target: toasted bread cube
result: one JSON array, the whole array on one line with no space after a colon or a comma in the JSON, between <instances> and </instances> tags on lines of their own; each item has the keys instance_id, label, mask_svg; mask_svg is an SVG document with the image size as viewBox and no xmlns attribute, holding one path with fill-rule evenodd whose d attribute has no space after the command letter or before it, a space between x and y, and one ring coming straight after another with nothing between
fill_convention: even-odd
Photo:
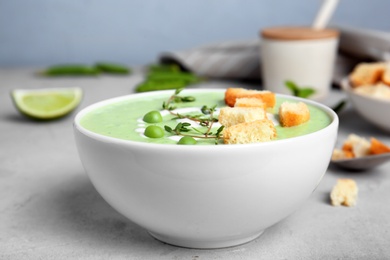
<instances>
[{"instance_id":1,"label":"toasted bread cube","mask_svg":"<svg viewBox=\"0 0 390 260\"><path fill-rule=\"evenodd\" d=\"M274 125L272 121L268 119L262 119L264 120L259 120L251 122L238 124L225 128L223 132L223 138L225 144L243 144L265 142L270 141L276 137L276 130Z\"/></svg>"},{"instance_id":2,"label":"toasted bread cube","mask_svg":"<svg viewBox=\"0 0 390 260\"><path fill-rule=\"evenodd\" d=\"M250 98L258 98L262 100L265 104L266 108L273 108L276 102L275 94L272 92L264 90L265 91L255 90L250 90L242 88L228 88L225 93L225 102L228 106L233 107L235 104L237 98L242 98L246 97Z\"/></svg>"},{"instance_id":3,"label":"toasted bread cube","mask_svg":"<svg viewBox=\"0 0 390 260\"><path fill-rule=\"evenodd\" d=\"M330 159L334 160L338 160L349 159L354 157L353 153L351 151L347 151L338 149L334 149L332 154L332 158Z\"/></svg>"},{"instance_id":4,"label":"toasted bread cube","mask_svg":"<svg viewBox=\"0 0 390 260\"><path fill-rule=\"evenodd\" d=\"M219 110L221 111L220 112L218 118L219 123L226 127L242 123L255 121L264 119L267 116L265 110L261 108L239 107L224 107Z\"/></svg>"},{"instance_id":5,"label":"toasted bread cube","mask_svg":"<svg viewBox=\"0 0 390 260\"><path fill-rule=\"evenodd\" d=\"M286 101L281 104L281 105L279 109L279 116L280 124L284 127L289 127L296 126L302 124L306 122L310 119L310 112L306 104L302 102L296 103Z\"/></svg>"},{"instance_id":6,"label":"toasted bread cube","mask_svg":"<svg viewBox=\"0 0 390 260\"><path fill-rule=\"evenodd\" d=\"M243 97L245 98L237 98L235 103L234 106L235 107L256 107L264 109L266 109L266 104L261 100L263 99L255 98L247 98Z\"/></svg>"},{"instance_id":7,"label":"toasted bread cube","mask_svg":"<svg viewBox=\"0 0 390 260\"><path fill-rule=\"evenodd\" d=\"M355 134L350 134L344 143L342 150L352 152L354 157L360 157L367 156L370 152L371 143L366 139Z\"/></svg>"},{"instance_id":8,"label":"toasted bread cube","mask_svg":"<svg viewBox=\"0 0 390 260\"><path fill-rule=\"evenodd\" d=\"M370 154L376 154L389 153L390 151L390 147L389 147L375 138L372 138L370 139L371 143L370 150Z\"/></svg>"},{"instance_id":9,"label":"toasted bread cube","mask_svg":"<svg viewBox=\"0 0 390 260\"><path fill-rule=\"evenodd\" d=\"M354 89L354 92L363 95L368 96L379 99L385 100L389 100L390 98L390 86L387 85L383 83L379 83L375 85L365 86L358 86L360 87Z\"/></svg>"},{"instance_id":10,"label":"toasted bread cube","mask_svg":"<svg viewBox=\"0 0 390 260\"><path fill-rule=\"evenodd\" d=\"M385 70L382 76L381 81L388 86L390 86L390 62L387 62L385 66Z\"/></svg>"},{"instance_id":11,"label":"toasted bread cube","mask_svg":"<svg viewBox=\"0 0 390 260\"><path fill-rule=\"evenodd\" d=\"M349 78L352 84L352 87L357 87L365 85L373 85L380 81L384 72L386 67L384 63L374 62L376 63L359 63L354 69L350 75Z\"/></svg>"},{"instance_id":12,"label":"toasted bread cube","mask_svg":"<svg viewBox=\"0 0 390 260\"><path fill-rule=\"evenodd\" d=\"M336 184L333 188L330 194L331 204L334 206L338 206L342 205L350 207L356 205L357 201L358 192L358 188L355 181L351 179L338 179Z\"/></svg>"},{"instance_id":13,"label":"toasted bread cube","mask_svg":"<svg viewBox=\"0 0 390 260\"><path fill-rule=\"evenodd\" d=\"M343 143L342 150L345 152L351 152L353 155L353 147L351 142L346 141Z\"/></svg>"}]
</instances>

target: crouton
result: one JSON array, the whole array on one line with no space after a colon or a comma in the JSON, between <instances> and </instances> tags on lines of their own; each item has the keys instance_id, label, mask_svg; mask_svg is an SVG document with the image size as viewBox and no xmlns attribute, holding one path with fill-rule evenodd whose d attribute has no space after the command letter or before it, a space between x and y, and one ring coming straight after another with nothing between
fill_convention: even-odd
<instances>
[{"instance_id":1,"label":"crouton","mask_svg":"<svg viewBox=\"0 0 390 260\"><path fill-rule=\"evenodd\" d=\"M279 116L280 124L284 127L290 127L299 125L306 122L310 119L310 112L306 104L302 102L296 103L286 101L281 104L281 105L279 109Z\"/></svg>"},{"instance_id":2,"label":"crouton","mask_svg":"<svg viewBox=\"0 0 390 260\"><path fill-rule=\"evenodd\" d=\"M244 123L238 124L225 128L223 132L223 139L225 144L245 144L252 143L265 142L270 141L276 137L276 130L274 125L272 121L268 119L262 119L264 120L259 120L251 122Z\"/></svg>"},{"instance_id":3,"label":"crouton","mask_svg":"<svg viewBox=\"0 0 390 260\"><path fill-rule=\"evenodd\" d=\"M347 151L338 149L334 149L333 151L331 160L338 160L349 159L354 157L353 153L351 151Z\"/></svg>"},{"instance_id":4,"label":"crouton","mask_svg":"<svg viewBox=\"0 0 390 260\"><path fill-rule=\"evenodd\" d=\"M390 86L390 63L387 63L385 67L385 70L382 76L381 81L388 86Z\"/></svg>"},{"instance_id":5,"label":"crouton","mask_svg":"<svg viewBox=\"0 0 390 260\"><path fill-rule=\"evenodd\" d=\"M265 91L255 90L250 90L242 88L228 88L225 93L225 102L228 106L233 107L235 104L237 98L242 98L246 97L257 98L261 99L265 104L266 108L273 108L275 104L276 101L275 94L272 92L264 90Z\"/></svg>"},{"instance_id":6,"label":"crouton","mask_svg":"<svg viewBox=\"0 0 390 260\"><path fill-rule=\"evenodd\" d=\"M226 127L241 123L250 122L263 119L266 118L266 113L264 109L260 108L235 107L234 108L230 107L224 107L220 109L220 112L218 118L219 123Z\"/></svg>"},{"instance_id":7,"label":"crouton","mask_svg":"<svg viewBox=\"0 0 390 260\"><path fill-rule=\"evenodd\" d=\"M368 96L379 99L386 100L390 100L390 86L386 85L383 83L379 83L375 85L365 86L361 86L357 88L353 89L355 93L363 95Z\"/></svg>"},{"instance_id":8,"label":"crouton","mask_svg":"<svg viewBox=\"0 0 390 260\"><path fill-rule=\"evenodd\" d=\"M367 156L370 152L370 146L371 146L370 142L366 139L355 134L350 134L347 138L343 145L342 150L352 152L354 158L355 157L360 157Z\"/></svg>"},{"instance_id":9,"label":"crouton","mask_svg":"<svg viewBox=\"0 0 390 260\"><path fill-rule=\"evenodd\" d=\"M243 97L245 98L237 98L235 103L234 106L235 107L256 107L264 109L266 109L266 104L261 100L263 99L255 98L247 98Z\"/></svg>"},{"instance_id":10,"label":"crouton","mask_svg":"<svg viewBox=\"0 0 390 260\"><path fill-rule=\"evenodd\" d=\"M353 87L357 87L367 85L374 85L381 80L385 70L385 63L381 63L377 62L375 63L360 63L356 66L352 72L349 77L350 81L351 82Z\"/></svg>"},{"instance_id":11,"label":"crouton","mask_svg":"<svg viewBox=\"0 0 390 260\"><path fill-rule=\"evenodd\" d=\"M371 138L370 141L371 141L370 150L370 154L376 154L389 153L390 151L390 147L389 147L375 138Z\"/></svg>"},{"instance_id":12,"label":"crouton","mask_svg":"<svg viewBox=\"0 0 390 260\"><path fill-rule=\"evenodd\" d=\"M330 194L331 204L334 206L338 206L343 205L349 207L356 205L357 201L358 192L358 188L355 181L351 179L338 179L336 184L333 188Z\"/></svg>"},{"instance_id":13,"label":"crouton","mask_svg":"<svg viewBox=\"0 0 390 260\"><path fill-rule=\"evenodd\" d=\"M348 159L350 158L361 157L378 154L386 153L390 153L390 147L375 138L371 137L369 141L365 138L359 136L355 134L350 134L343 144L341 149L333 149L332 160Z\"/></svg>"}]
</instances>

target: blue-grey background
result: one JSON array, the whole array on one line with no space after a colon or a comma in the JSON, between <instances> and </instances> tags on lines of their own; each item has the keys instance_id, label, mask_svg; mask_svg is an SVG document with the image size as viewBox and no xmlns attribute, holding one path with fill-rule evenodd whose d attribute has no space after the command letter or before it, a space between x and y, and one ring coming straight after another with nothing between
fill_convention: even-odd
<instances>
[{"instance_id":1,"label":"blue-grey background","mask_svg":"<svg viewBox=\"0 0 390 260\"><path fill-rule=\"evenodd\" d=\"M156 61L158 54L163 51L182 50L210 43L233 40L250 39L257 37L260 28L272 25L310 25L317 12L323 0L164 0L5 0L0 0L0 66L6 67L44 65L60 63L92 63L98 61L111 61L134 65L144 64ZM390 31L390 0L341 0L331 22L332 24L353 26L381 30Z\"/></svg>"}]
</instances>

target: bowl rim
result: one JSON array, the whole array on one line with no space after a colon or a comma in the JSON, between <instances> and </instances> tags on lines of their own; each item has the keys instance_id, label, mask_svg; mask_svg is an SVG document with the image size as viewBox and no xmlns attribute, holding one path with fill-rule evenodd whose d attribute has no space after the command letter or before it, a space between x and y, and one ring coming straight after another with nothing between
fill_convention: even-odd
<instances>
[{"instance_id":1,"label":"bowl rim","mask_svg":"<svg viewBox=\"0 0 390 260\"><path fill-rule=\"evenodd\" d=\"M354 91L353 90L349 80L349 77L344 77L341 81L341 88L351 96L356 96L368 101L376 103L390 105L390 100L386 100L372 97L373 96L365 95L361 94Z\"/></svg>"},{"instance_id":2,"label":"bowl rim","mask_svg":"<svg viewBox=\"0 0 390 260\"><path fill-rule=\"evenodd\" d=\"M87 129L80 125L80 121L83 116L90 111L99 107L113 103L135 98L139 98L164 94L174 91L175 90L160 90L162 91L157 91L138 93L133 93L116 97L110 98L93 103L81 109L75 116L73 122L73 129L90 138L102 142L123 145L128 145L147 148L148 147L154 149L178 149L182 150L191 149L208 150L213 149L240 149L246 147L264 146L265 147L271 145L293 142L305 139L312 136L320 135L325 132L334 127L338 128L339 120L338 115L329 107L316 101L284 94L275 93L276 97L281 97L296 101L300 101L309 104L318 108L325 112L331 119L330 124L323 128L314 132L304 135L267 142L232 145L186 145L164 144L151 143L129 140L125 140L96 133ZM188 94L200 92L225 92L227 89L219 88L202 88L196 89L188 88L190 89L185 89L180 93L188 93Z\"/></svg>"}]
</instances>

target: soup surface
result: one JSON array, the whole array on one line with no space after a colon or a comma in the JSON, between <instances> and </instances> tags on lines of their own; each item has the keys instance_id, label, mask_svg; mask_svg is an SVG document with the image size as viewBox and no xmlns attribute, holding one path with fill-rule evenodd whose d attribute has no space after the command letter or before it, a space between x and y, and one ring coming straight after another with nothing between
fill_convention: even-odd
<instances>
[{"instance_id":1,"label":"soup surface","mask_svg":"<svg viewBox=\"0 0 390 260\"><path fill-rule=\"evenodd\" d=\"M88 130L102 135L120 139L151 143L168 144L175 144L181 138L165 131L165 136L161 138L149 138L143 135L145 128L149 125L156 125L161 127L168 126L173 128L180 122L191 122L192 126L204 132L206 128L186 119L176 119L168 111L163 109L163 103L166 102L173 93L168 91L167 93L161 94L148 93L147 99L143 94L139 96L135 95L130 98L103 105L96 108L86 113L80 120L80 124ZM268 117L274 122L277 132L277 140L295 137L315 132L327 126L331 123L331 119L329 115L317 107L307 104L310 111L310 120L302 125L291 127L280 127L278 120L278 112L280 104L284 101L288 101L288 98L277 97L277 101L274 108L268 110ZM197 115L201 114L201 107L205 105L209 107L218 106L213 117L218 117L218 108L226 106L224 100L224 92L220 91L210 92L204 93L183 91L179 96L191 96L195 98L195 101L186 103L176 103L172 104L177 108L173 111L183 115ZM143 121L142 119L145 114L154 110L160 111L163 118L163 122L150 124ZM215 138L208 139L197 139L197 145L215 145ZM221 126L217 123L213 124L213 133ZM200 134L195 131L192 134Z\"/></svg>"}]
</instances>

